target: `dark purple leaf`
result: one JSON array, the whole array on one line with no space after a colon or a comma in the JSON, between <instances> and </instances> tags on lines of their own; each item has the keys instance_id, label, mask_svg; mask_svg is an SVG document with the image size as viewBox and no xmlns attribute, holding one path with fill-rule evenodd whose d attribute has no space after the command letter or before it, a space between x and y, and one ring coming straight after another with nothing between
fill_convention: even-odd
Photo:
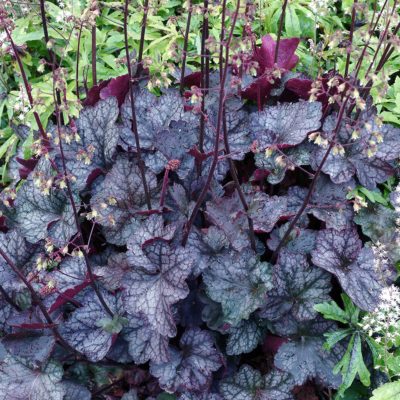
<instances>
[{"instance_id":1,"label":"dark purple leaf","mask_svg":"<svg viewBox=\"0 0 400 400\"><path fill-rule=\"evenodd\" d=\"M118 105L121 106L124 101L129 89L129 78L128 74L111 79L106 86L100 89L99 95L100 99L104 100L110 97L116 97L118 101Z\"/></svg>"},{"instance_id":2,"label":"dark purple leaf","mask_svg":"<svg viewBox=\"0 0 400 400\"><path fill-rule=\"evenodd\" d=\"M133 237L128 243L128 261L132 268L125 281L125 305L128 311L133 314L142 313L147 317L149 322L153 328L163 335L173 337L176 333L176 329L171 306L188 295L189 291L185 280L191 273L193 261L189 252L186 248L173 246L162 240L156 240L145 246L140 245Z\"/></svg>"},{"instance_id":3,"label":"dark purple leaf","mask_svg":"<svg viewBox=\"0 0 400 400\"><path fill-rule=\"evenodd\" d=\"M388 264L379 262L376 258L372 249L366 247L362 248L362 244L355 229L350 227L349 229L338 231L331 229L321 231L318 236L315 250L312 253L312 260L314 264L334 274L338 279L343 289L350 297L357 306L364 310L372 311L376 306L383 288L394 280L396 275L392 266Z\"/></svg>"},{"instance_id":4,"label":"dark purple leaf","mask_svg":"<svg viewBox=\"0 0 400 400\"><path fill-rule=\"evenodd\" d=\"M214 259L209 268L203 274L203 280L207 288L207 293L210 298L215 301L221 303L224 314L225 323L226 322L236 325L243 319L248 319L251 313L263 305L264 299L267 292L272 287L271 280L271 268L268 263L259 261L252 251L248 250L240 253L232 252Z\"/></svg>"},{"instance_id":5,"label":"dark purple leaf","mask_svg":"<svg viewBox=\"0 0 400 400\"><path fill-rule=\"evenodd\" d=\"M212 201L207 202L207 215L211 222L222 231L223 231L232 247L237 251L241 251L248 246L249 242L247 231L248 227L247 218L241 205L239 197L236 191L232 197L217 198Z\"/></svg>"},{"instance_id":6,"label":"dark purple leaf","mask_svg":"<svg viewBox=\"0 0 400 400\"><path fill-rule=\"evenodd\" d=\"M92 176L110 168L113 162L121 128L116 123L119 114L119 110L117 101L115 97L110 97L105 100L101 100L94 107L87 107L82 110L76 124L80 138L79 142L72 141L70 144L64 143L64 150L67 161L67 168L76 178L76 185L78 189L83 189L92 180Z\"/></svg>"},{"instance_id":7,"label":"dark purple leaf","mask_svg":"<svg viewBox=\"0 0 400 400\"><path fill-rule=\"evenodd\" d=\"M273 146L277 146L280 148L297 145L304 141L309 133L315 131L320 128L321 110L321 104L317 102L300 102L298 103L285 103L266 108L264 111L260 112L250 119L250 128L255 140L257 140L259 149L263 150L268 147Z\"/></svg>"},{"instance_id":8,"label":"dark purple leaf","mask_svg":"<svg viewBox=\"0 0 400 400\"><path fill-rule=\"evenodd\" d=\"M170 353L171 361L164 363L151 363L150 368L151 374L158 378L161 388L171 393L175 392L192 391L196 392L208 389L210 385L212 376L212 372L217 371L222 365L222 355L216 350L213 339L209 332L194 328L186 331L182 336L179 343L180 350L171 347Z\"/></svg>"},{"instance_id":9,"label":"dark purple leaf","mask_svg":"<svg viewBox=\"0 0 400 400\"><path fill-rule=\"evenodd\" d=\"M199 118L193 114L184 110L184 105L182 97L177 89L169 89L164 92L162 96L158 97L151 93L146 89L141 89L137 88L135 94L135 107L140 144L143 149L152 149L156 135L161 131L168 130L172 121L176 122L181 121L186 124L190 125L194 128L199 125ZM131 107L128 95L121 109L122 120L125 127L121 133L121 143L124 148L130 147L134 149L136 148L134 137L131 128Z\"/></svg>"},{"instance_id":10,"label":"dark purple leaf","mask_svg":"<svg viewBox=\"0 0 400 400\"><path fill-rule=\"evenodd\" d=\"M116 332L106 328L114 322L104 309L94 291L88 291L82 299L83 306L75 310L66 322L62 326L60 330L63 337L74 349L83 354L92 362L100 361L105 357L112 344L113 336ZM101 292L109 308L114 312L118 312L121 306L118 303L118 298L105 292ZM118 317L117 313L114 318Z\"/></svg>"},{"instance_id":11,"label":"dark purple leaf","mask_svg":"<svg viewBox=\"0 0 400 400\"><path fill-rule=\"evenodd\" d=\"M355 188L353 179L344 184L333 184L327 176L323 175L318 178L315 189L305 211L326 223L326 228L343 229L351 225L354 214L352 205L346 198L348 192ZM301 206L307 194L308 189L293 186L288 189L288 202L290 202L290 209L294 215Z\"/></svg>"},{"instance_id":12,"label":"dark purple leaf","mask_svg":"<svg viewBox=\"0 0 400 400\"><path fill-rule=\"evenodd\" d=\"M268 182L275 185L279 183L284 179L285 175L288 170L293 170L298 166L302 166L310 164L310 153L311 151L309 145L305 144L301 144L300 146L290 148L280 151L273 151L272 155L267 157L264 153L259 153L255 154L256 165L267 173L266 177Z\"/></svg>"},{"instance_id":13,"label":"dark purple leaf","mask_svg":"<svg viewBox=\"0 0 400 400\"><path fill-rule=\"evenodd\" d=\"M330 153L322 169L323 172L329 175L333 182L338 184L348 182L352 176L356 175L361 184L371 190L394 174L393 168L390 162L396 158L400 151L400 146L397 139L399 130L389 125L378 126L374 118L370 118L364 121L364 126L361 130L357 139L352 139L353 128L344 126L338 134L339 143L343 146L344 154L338 154ZM327 138L331 138L336 119L334 115L327 118L324 124L324 134ZM326 149L319 147L315 150L311 165L315 169L320 164L326 152Z\"/></svg>"},{"instance_id":14,"label":"dark purple leaf","mask_svg":"<svg viewBox=\"0 0 400 400\"><path fill-rule=\"evenodd\" d=\"M273 229L275 225L283 215L287 214L287 202L286 198L277 196L269 196L261 191L252 196L249 202L249 207L248 214L253 220L255 231L269 232Z\"/></svg>"},{"instance_id":15,"label":"dark purple leaf","mask_svg":"<svg viewBox=\"0 0 400 400\"><path fill-rule=\"evenodd\" d=\"M0 400L44 400L63 400L66 392L61 382L63 374L63 370L62 366L54 362L49 362L46 366L39 370L33 370L27 367L19 361L11 356L7 356L0 364Z\"/></svg>"},{"instance_id":16,"label":"dark purple leaf","mask_svg":"<svg viewBox=\"0 0 400 400\"><path fill-rule=\"evenodd\" d=\"M252 319L247 320L243 320L237 327L232 327L229 331L229 336L227 342L226 353L229 355L239 355L245 353L249 353L255 349L258 345L262 338L264 330L258 320Z\"/></svg>"},{"instance_id":17,"label":"dark purple leaf","mask_svg":"<svg viewBox=\"0 0 400 400\"><path fill-rule=\"evenodd\" d=\"M303 254L309 254L314 249L317 232L313 230L300 227L291 232L287 241L284 245L284 248L291 252ZM271 232L270 237L267 241L268 247L273 251L275 250L282 239L288 228L289 224L287 223L275 229Z\"/></svg>"},{"instance_id":18,"label":"dark purple leaf","mask_svg":"<svg viewBox=\"0 0 400 400\"><path fill-rule=\"evenodd\" d=\"M74 219L72 206L67 195L64 191L51 187L48 194L42 192L35 183L36 173L43 179L53 179L52 168L49 161L44 158L42 158L37 165L33 173L19 191L16 203L16 217L17 227L29 242L34 243L46 238L50 238L57 247L63 247L77 231ZM77 203L79 199L75 197Z\"/></svg>"},{"instance_id":19,"label":"dark purple leaf","mask_svg":"<svg viewBox=\"0 0 400 400\"><path fill-rule=\"evenodd\" d=\"M310 266L305 255L281 251L277 264L273 268L273 289L268 292L266 298L266 302L261 313L262 317L272 320L277 320L289 313L296 319L300 321L314 319L317 313L314 309L314 305L326 301L330 299L329 293L331 289L330 280L330 275L324 271L315 267Z\"/></svg>"},{"instance_id":20,"label":"dark purple leaf","mask_svg":"<svg viewBox=\"0 0 400 400\"><path fill-rule=\"evenodd\" d=\"M139 167L126 156L121 155L117 159L111 170L100 184L95 189L91 202L92 212L94 209L97 215L96 219L102 226L108 241L114 244L122 245L126 244L127 240L135 231L135 227L137 223L134 218L135 213L145 208L146 200L145 193L140 173ZM156 194L157 186L157 180L153 173L146 171L146 176L147 184L152 195Z\"/></svg>"},{"instance_id":21,"label":"dark purple leaf","mask_svg":"<svg viewBox=\"0 0 400 400\"><path fill-rule=\"evenodd\" d=\"M156 363L169 362L168 345L168 338L162 335L152 327L144 315L128 315L128 325L124 330L123 334L125 339L129 344L129 353L132 357L135 363L140 364L144 364L150 360Z\"/></svg>"},{"instance_id":22,"label":"dark purple leaf","mask_svg":"<svg viewBox=\"0 0 400 400\"><path fill-rule=\"evenodd\" d=\"M333 388L338 388L341 382L341 376L333 374L333 368L341 358L338 355L323 349L324 342L324 338L304 337L301 340L285 343L280 347L275 357L275 366L281 370L291 374L296 385L300 385L311 379L316 378L324 383L324 385Z\"/></svg>"},{"instance_id":23,"label":"dark purple leaf","mask_svg":"<svg viewBox=\"0 0 400 400\"><path fill-rule=\"evenodd\" d=\"M79 384L69 380L65 380L61 382L64 388L65 392L65 394L63 400L91 400L92 396L90 391L85 387Z\"/></svg>"},{"instance_id":24,"label":"dark purple leaf","mask_svg":"<svg viewBox=\"0 0 400 400\"><path fill-rule=\"evenodd\" d=\"M267 376L262 376L260 372L245 364L244 363L234 377L224 380L220 385L220 391L224 400L294 400L294 397L291 392L294 385L293 381L289 374L273 369Z\"/></svg>"}]
</instances>

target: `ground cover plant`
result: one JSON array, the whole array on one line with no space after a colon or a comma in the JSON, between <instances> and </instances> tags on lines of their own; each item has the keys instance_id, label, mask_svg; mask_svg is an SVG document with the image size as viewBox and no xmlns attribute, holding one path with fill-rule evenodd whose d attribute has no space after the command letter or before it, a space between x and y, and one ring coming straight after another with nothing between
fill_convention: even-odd
<instances>
[{"instance_id":1,"label":"ground cover plant","mask_svg":"<svg viewBox=\"0 0 400 400\"><path fill-rule=\"evenodd\" d=\"M50 71L52 100L47 125L43 125L13 33L16 27L6 7L0 8L0 25L17 64L37 130L22 124L9 126L22 140L33 136L29 157L17 153L10 161L10 185L1 192L0 275L0 399L144 399L215 400L394 399L398 392L400 296L396 284L399 255L400 187L397 183L400 129L384 120L372 101L385 88L386 66L398 47L397 1L373 7L350 3L349 34L343 66L311 76L297 68L300 37L284 37L282 27L293 6L283 2L275 36L258 36L252 27L257 15L256 4L224 1L216 5L220 23L219 38L209 38L208 2L201 3L201 38L198 71L186 68L192 3L183 33L183 52L178 71L166 72L169 85L156 85L150 68L141 57L147 25L144 17L136 57L129 45L128 21L133 9L126 0L120 9L126 74L105 79L81 94L79 78L72 87L73 99L69 97L67 75L50 45L43 63ZM80 21L89 24L97 15L94 1ZM41 18L47 28L46 3L41 1ZM359 29L356 22L361 16L367 19Z\"/></svg>"}]
</instances>

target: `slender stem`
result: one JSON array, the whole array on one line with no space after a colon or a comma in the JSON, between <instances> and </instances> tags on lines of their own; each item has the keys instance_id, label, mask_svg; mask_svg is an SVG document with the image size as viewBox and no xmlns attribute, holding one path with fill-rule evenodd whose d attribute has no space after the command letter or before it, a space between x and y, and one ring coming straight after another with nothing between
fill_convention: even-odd
<instances>
[{"instance_id":1,"label":"slender stem","mask_svg":"<svg viewBox=\"0 0 400 400\"><path fill-rule=\"evenodd\" d=\"M222 80L224 68L223 57L224 44L225 34L225 28L226 8L226 1L224 0L223 2L222 11L221 22L222 20L221 27L220 39L219 58L219 69L220 81L220 85L222 84Z\"/></svg>"},{"instance_id":2,"label":"slender stem","mask_svg":"<svg viewBox=\"0 0 400 400\"><path fill-rule=\"evenodd\" d=\"M240 0L238 0L232 22L229 36L225 46L225 66L222 72L222 78L220 82L219 95L219 105L217 121L216 133L215 137L213 159L205 184L198 198L191 215L185 227L182 243L185 245L188 239L190 231L198 212L208 191L218 162L219 142L223 119L223 113L225 98L225 85L229 61L230 44L232 40L234 28L236 24L238 14L240 6ZM226 0L223 1L223 14L225 16ZM222 27L225 23L224 19L222 21ZM219 46L224 46L222 41Z\"/></svg>"},{"instance_id":3,"label":"slender stem","mask_svg":"<svg viewBox=\"0 0 400 400\"><path fill-rule=\"evenodd\" d=\"M383 67L384 65L389 59L391 55L394 51L395 49L393 45L389 42L385 47L381 58L375 71L375 73L379 72ZM392 36L396 36L399 31L400 27L400 23L398 23L392 34Z\"/></svg>"},{"instance_id":4,"label":"slender stem","mask_svg":"<svg viewBox=\"0 0 400 400\"><path fill-rule=\"evenodd\" d=\"M208 56L206 48L206 42L208 34L208 0L204 0L204 14L202 31L201 44L201 86L203 97L202 95L201 104L200 126L199 137L199 150L202 154L204 151L204 143L206 110L205 109L205 100L206 92L208 89L206 79L206 70L207 66ZM201 161L198 169L199 176L201 173Z\"/></svg>"},{"instance_id":5,"label":"slender stem","mask_svg":"<svg viewBox=\"0 0 400 400\"><path fill-rule=\"evenodd\" d=\"M275 262L278 256L280 251L285 244L291 232L295 226L297 222L302 215L311 199L319 176L326 161L332 149L335 144L335 140L338 133L341 127L343 117L344 117L346 106L350 96L347 96L346 99L342 103L338 116L335 128L334 129L332 139L328 148L323 158L316 171L312 180L307 194L300 208L297 212L277 247L271 258L271 262Z\"/></svg>"},{"instance_id":6,"label":"slender stem","mask_svg":"<svg viewBox=\"0 0 400 400\"><path fill-rule=\"evenodd\" d=\"M4 27L7 36L13 49L14 55L17 61L23 81L30 105L33 109L34 103L31 90L31 86L30 86L23 66L22 61L19 55L18 50L7 27ZM33 114L44 143L48 143L48 139L38 114L36 111L33 111Z\"/></svg>"},{"instance_id":7,"label":"slender stem","mask_svg":"<svg viewBox=\"0 0 400 400\"><path fill-rule=\"evenodd\" d=\"M352 15L350 31L350 35L349 39L350 43L348 47L347 48L347 55L344 76L347 77L349 71L350 61L351 54L353 45L353 39L355 24L356 12L357 4L357 0L354 0L353 6L352 9Z\"/></svg>"},{"instance_id":8,"label":"slender stem","mask_svg":"<svg viewBox=\"0 0 400 400\"><path fill-rule=\"evenodd\" d=\"M168 167L166 168L165 168L163 180L161 193L160 200L159 205L160 203L160 209L162 209L164 205L165 201L166 194L169 180L169 173L170 169Z\"/></svg>"},{"instance_id":9,"label":"slender stem","mask_svg":"<svg viewBox=\"0 0 400 400\"><path fill-rule=\"evenodd\" d=\"M49 60L50 62L54 62L54 54L51 48L52 47L47 46L47 44L49 41L49 36L48 32L47 23L45 12L45 0L40 0L40 9L42 24L44 36L49 56Z\"/></svg>"},{"instance_id":10,"label":"slender stem","mask_svg":"<svg viewBox=\"0 0 400 400\"><path fill-rule=\"evenodd\" d=\"M93 26L92 29L91 34L91 38L92 62L92 74L93 86L97 85L97 68L96 64L97 54L97 45L96 30L96 26Z\"/></svg>"},{"instance_id":11,"label":"slender stem","mask_svg":"<svg viewBox=\"0 0 400 400\"><path fill-rule=\"evenodd\" d=\"M251 247L255 252L256 249L256 243L255 239L254 226L252 218L248 214L249 208L245 197L240 184L234 162L231 157L228 157L228 161L231 175L232 177L241 202L244 209L247 214L247 217L249 229L249 236ZM223 126L225 152L230 155L230 148L228 135L228 131L226 121L226 114L224 108Z\"/></svg>"},{"instance_id":12,"label":"slender stem","mask_svg":"<svg viewBox=\"0 0 400 400\"><path fill-rule=\"evenodd\" d=\"M132 117L132 123L131 128L134 135L136 147L138 162L139 167L146 200L147 206L150 211L151 208L151 200L146 178L144 164L142 158L140 145L140 141L137 127L137 123L135 110L134 97L130 56L129 52L128 37L127 27L128 13L129 0L125 0L124 13L124 33L125 47L127 66L128 70L129 84L130 101Z\"/></svg>"},{"instance_id":13,"label":"slender stem","mask_svg":"<svg viewBox=\"0 0 400 400\"><path fill-rule=\"evenodd\" d=\"M209 88L210 64L210 51L206 48L206 42L204 46L205 50L205 87L208 93ZM204 0L204 13L205 18L204 22L205 38L205 42L209 37L209 26L208 11L208 7L209 3L208 0Z\"/></svg>"},{"instance_id":14,"label":"slender stem","mask_svg":"<svg viewBox=\"0 0 400 400\"><path fill-rule=\"evenodd\" d=\"M278 60L279 51L280 41L282 33L283 28L283 24L285 17L288 0L284 0L282 11L280 18L279 28L277 34L277 40L275 50L274 59L274 63L276 64Z\"/></svg>"},{"instance_id":15,"label":"slender stem","mask_svg":"<svg viewBox=\"0 0 400 400\"><path fill-rule=\"evenodd\" d=\"M67 349L75 353L77 351L71 347L65 340L61 335L56 325L47 310L44 304L31 284L21 271L13 262L3 250L4 249L0 248L0 254L9 266L13 271L21 280L30 292L33 301L39 308L42 314L53 333L60 343Z\"/></svg>"},{"instance_id":16,"label":"slender stem","mask_svg":"<svg viewBox=\"0 0 400 400\"><path fill-rule=\"evenodd\" d=\"M45 10L45 0L40 0L40 13L41 17L44 36L45 40L45 44L47 48L49 56L49 62L56 67L57 67L57 63L55 54L50 46L47 45L50 39L48 32L46 15ZM58 89L56 92L56 100L58 104L61 104L61 97L60 92Z\"/></svg>"},{"instance_id":17,"label":"slender stem","mask_svg":"<svg viewBox=\"0 0 400 400\"><path fill-rule=\"evenodd\" d=\"M186 64L187 52L189 37L190 27L191 21L192 9L191 0L188 0L188 12L187 21L184 39L183 53L182 60L182 64L180 82L180 91L181 95L183 93L184 85L185 70Z\"/></svg>"},{"instance_id":18,"label":"slender stem","mask_svg":"<svg viewBox=\"0 0 400 400\"><path fill-rule=\"evenodd\" d=\"M374 65L379 52L381 47L385 40L387 36L391 20L392 17L397 5L397 0L395 0L393 6L391 14L386 24L384 32L381 35L378 45L376 49L372 60L369 66L365 75L367 78L369 74Z\"/></svg>"},{"instance_id":19,"label":"slender stem","mask_svg":"<svg viewBox=\"0 0 400 400\"><path fill-rule=\"evenodd\" d=\"M63 147L62 143L61 124L61 113L59 105L56 101L55 86L55 67L56 66L52 65L53 81L53 96L55 104L56 122L57 131L62 167L66 182L68 198L72 208L74 217L74 220L78 234L78 245L82 245L83 251L84 259L91 286L95 292L102 306L107 313L112 317L114 315L105 301L103 297L96 284L95 279L89 260L86 250L84 248L84 242L83 235L79 219L78 213L78 209L76 205L68 176L68 171L66 165L65 156Z\"/></svg>"},{"instance_id":20,"label":"slender stem","mask_svg":"<svg viewBox=\"0 0 400 400\"><path fill-rule=\"evenodd\" d=\"M145 37L147 20L149 7L149 0L145 0L144 5L144 11L143 18L141 26L141 32L139 48L138 59L138 65L137 76L138 74L139 76L142 71L143 67L142 62L144 49Z\"/></svg>"},{"instance_id":21,"label":"slender stem","mask_svg":"<svg viewBox=\"0 0 400 400\"><path fill-rule=\"evenodd\" d=\"M82 23L81 23L78 34L78 43L77 48L76 65L75 81L76 87L76 94L78 101L80 101L79 88L79 69L80 49L80 45L81 41L82 29L83 28Z\"/></svg>"}]
</instances>

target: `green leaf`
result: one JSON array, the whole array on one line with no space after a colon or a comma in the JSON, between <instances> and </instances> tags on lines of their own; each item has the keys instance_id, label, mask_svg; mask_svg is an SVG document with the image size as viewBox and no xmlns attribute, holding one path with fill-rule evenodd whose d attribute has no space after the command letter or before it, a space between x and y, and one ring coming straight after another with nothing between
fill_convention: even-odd
<instances>
[{"instance_id":1,"label":"green leaf","mask_svg":"<svg viewBox=\"0 0 400 400\"><path fill-rule=\"evenodd\" d=\"M358 322L360 310L352 301L349 296L342 292L341 297L344 304L345 312L347 316L351 323L355 324Z\"/></svg>"},{"instance_id":2,"label":"green leaf","mask_svg":"<svg viewBox=\"0 0 400 400\"><path fill-rule=\"evenodd\" d=\"M340 308L337 304L336 302L332 301L331 302L327 302L315 305L314 308L317 311L322 314L325 319L327 319L345 323L345 324L349 322L348 316L345 311Z\"/></svg>"},{"instance_id":3,"label":"green leaf","mask_svg":"<svg viewBox=\"0 0 400 400\"><path fill-rule=\"evenodd\" d=\"M370 373L367 368L365 364L363 359L361 339L360 335L358 333L354 333L349 343L345 354L342 359L335 367L334 372L338 372L340 371L343 377L342 385L340 387L338 393L339 396L343 396L344 393L352 384L358 373L360 380L364 386L370 386Z\"/></svg>"},{"instance_id":4,"label":"green leaf","mask_svg":"<svg viewBox=\"0 0 400 400\"><path fill-rule=\"evenodd\" d=\"M324 345L324 347L328 350L332 349L334 345L345 338L351 334L352 334L352 329L350 328L346 328L348 329L340 329L333 332L329 332L323 335L326 337L326 341Z\"/></svg>"},{"instance_id":5,"label":"green leaf","mask_svg":"<svg viewBox=\"0 0 400 400\"><path fill-rule=\"evenodd\" d=\"M121 331L126 324L127 326L127 319L122 317L118 315L114 315L112 319L108 317L103 318L98 321L97 326L100 327L107 332L113 334L121 332Z\"/></svg>"},{"instance_id":6,"label":"green leaf","mask_svg":"<svg viewBox=\"0 0 400 400\"><path fill-rule=\"evenodd\" d=\"M157 396L157 400L176 400L176 397L174 395L166 393L162 393Z\"/></svg>"},{"instance_id":7,"label":"green leaf","mask_svg":"<svg viewBox=\"0 0 400 400\"><path fill-rule=\"evenodd\" d=\"M298 37L302 35L299 18L296 14L294 7L290 6L289 4L285 17L285 30L289 37Z\"/></svg>"},{"instance_id":8,"label":"green leaf","mask_svg":"<svg viewBox=\"0 0 400 400\"><path fill-rule=\"evenodd\" d=\"M395 381L397 382L390 382L385 384L377 389L376 388L373 392L373 396L369 399L372 400L400 400L400 381Z\"/></svg>"},{"instance_id":9,"label":"green leaf","mask_svg":"<svg viewBox=\"0 0 400 400\"><path fill-rule=\"evenodd\" d=\"M15 135L11 136L0 146L0 158L2 158L11 147L18 141L18 137Z\"/></svg>"}]
</instances>

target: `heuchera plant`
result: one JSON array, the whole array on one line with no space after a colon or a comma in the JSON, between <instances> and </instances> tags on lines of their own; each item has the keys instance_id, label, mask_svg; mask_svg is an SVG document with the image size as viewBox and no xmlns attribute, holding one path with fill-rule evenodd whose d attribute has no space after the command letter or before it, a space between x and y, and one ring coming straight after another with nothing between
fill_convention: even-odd
<instances>
[{"instance_id":1,"label":"heuchera plant","mask_svg":"<svg viewBox=\"0 0 400 400\"><path fill-rule=\"evenodd\" d=\"M129 385L122 399L154 398L162 391L174 394L178 400L293 400L301 388L339 388L342 377L332 371L345 352L339 347L330 352L323 349L324 334L335 329L335 323L322 320L313 307L329 300L339 285L360 309L372 312L384 287L394 282L396 254L389 254L385 263L378 263L371 242L390 243L396 230L370 233L369 215L353 217L360 204L347 198L348 192L360 184L372 189L395 174L394 163L400 152L399 129L381 123L372 108L363 103L356 88L339 78L328 83L343 95L340 102L323 103L324 84L320 84L312 102L299 97L288 103L285 74L295 66L297 39L282 40L280 46L267 36L248 63L258 62L257 76L245 88L236 84L238 69L221 63L221 70L209 74L210 89L206 91L193 87L185 93L176 88L166 89L158 97L145 88L145 77L133 85L130 74L94 88L78 118L62 126L58 105L55 123L47 127L45 137L38 137L36 161L22 163L24 181L16 191L10 188L2 192L3 231L0 235L0 326L3 334L0 356L0 399L68 400L98 398L103 391L93 392L92 368L123 367ZM293 86L307 84L298 79L290 84L292 99L297 96ZM269 68L275 71L273 83L264 76ZM225 49L227 61L234 23Z\"/></svg>"}]
</instances>

